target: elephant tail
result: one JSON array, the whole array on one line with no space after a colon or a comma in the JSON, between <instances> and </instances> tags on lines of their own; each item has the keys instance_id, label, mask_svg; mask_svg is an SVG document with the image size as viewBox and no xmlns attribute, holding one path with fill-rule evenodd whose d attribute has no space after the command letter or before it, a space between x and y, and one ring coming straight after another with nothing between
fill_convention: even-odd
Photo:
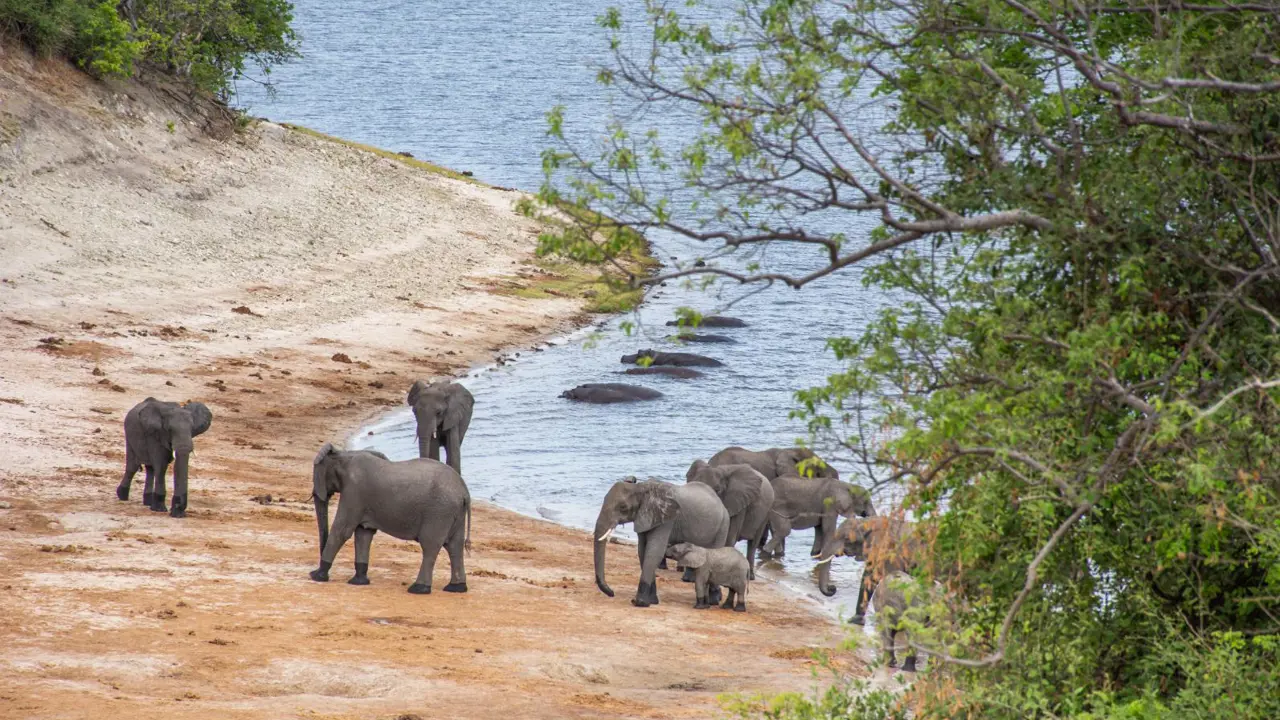
<instances>
[{"instance_id":1,"label":"elephant tail","mask_svg":"<svg viewBox=\"0 0 1280 720\"><path fill-rule=\"evenodd\" d=\"M468 496L466 503L467 520L466 521L466 533L464 541L464 548L467 553L470 554L471 548L471 542L470 538L471 530L471 500Z\"/></svg>"}]
</instances>

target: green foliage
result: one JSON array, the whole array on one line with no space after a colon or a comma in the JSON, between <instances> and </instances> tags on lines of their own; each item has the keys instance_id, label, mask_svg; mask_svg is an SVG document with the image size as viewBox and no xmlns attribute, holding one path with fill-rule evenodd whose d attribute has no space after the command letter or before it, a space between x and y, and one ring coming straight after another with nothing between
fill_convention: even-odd
<instances>
[{"instance_id":1,"label":"green foliage","mask_svg":"<svg viewBox=\"0 0 1280 720\"><path fill-rule=\"evenodd\" d=\"M659 228L716 246L706 257L791 242L797 255L817 247L828 266L810 275L686 268L656 279L708 271L739 282L782 282L797 288L857 263L863 282L900 301L828 345L843 369L796 397L817 443L873 469L867 482L899 484L930 550L917 574L948 589L947 622L921 635L936 654L928 672L908 691L916 717L1278 717L1280 606L1280 309L1280 56L1280 7L1227 4L1064 4L1041 0L741 0L738 15L710 28L663 3L648 3L653 52L630 59L614 39L615 63L600 79L643 98L697 112L702 130L673 157L651 135L616 123L599 146L585 150L564 137L562 112L550 117L557 148L544 153L543 205L598 212L638 230ZM828 699L752 709L751 715L777 718L846 717L856 689L836 687ZM615 249L585 233L562 232L543 241L588 261L609 262ZM623 14L608 13L601 24L621 33Z\"/></svg>"},{"instance_id":2,"label":"green foliage","mask_svg":"<svg viewBox=\"0 0 1280 720\"><path fill-rule=\"evenodd\" d=\"M0 30L26 42L34 51L46 55L64 55L95 76L130 76L138 63L148 63L190 80L198 87L226 98L250 63L264 71L297 55L296 38L290 26L293 6L285 0L126 0L118 3L111 0L0 0Z\"/></svg>"}]
</instances>

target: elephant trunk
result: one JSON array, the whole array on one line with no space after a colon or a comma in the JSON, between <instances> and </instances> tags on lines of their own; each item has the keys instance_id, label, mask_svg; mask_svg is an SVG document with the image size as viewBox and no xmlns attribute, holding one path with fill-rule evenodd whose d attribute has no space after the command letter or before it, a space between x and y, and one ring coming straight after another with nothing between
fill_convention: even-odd
<instances>
[{"instance_id":1,"label":"elephant trunk","mask_svg":"<svg viewBox=\"0 0 1280 720\"><path fill-rule=\"evenodd\" d=\"M601 592L610 597L614 597L614 592L605 581L605 565L607 545L610 537L616 528L617 524L611 514L602 509L596 523L593 535L594 545L594 566L596 583Z\"/></svg>"},{"instance_id":2,"label":"elephant trunk","mask_svg":"<svg viewBox=\"0 0 1280 720\"><path fill-rule=\"evenodd\" d=\"M314 498L315 510L319 536L319 548L322 561L325 547L327 543L329 532L328 500L315 496Z\"/></svg>"},{"instance_id":3,"label":"elephant trunk","mask_svg":"<svg viewBox=\"0 0 1280 720\"><path fill-rule=\"evenodd\" d=\"M176 501L178 496L185 496L187 492L189 465L190 449L183 451L176 451L174 458L174 495ZM160 478L160 482L163 483L163 478ZM162 484L159 489L164 489Z\"/></svg>"}]
</instances>

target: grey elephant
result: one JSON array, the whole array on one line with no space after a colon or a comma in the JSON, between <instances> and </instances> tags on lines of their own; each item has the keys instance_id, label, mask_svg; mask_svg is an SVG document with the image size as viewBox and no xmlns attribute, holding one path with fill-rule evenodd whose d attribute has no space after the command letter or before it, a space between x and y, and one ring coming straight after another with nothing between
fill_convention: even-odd
<instances>
[{"instance_id":1,"label":"grey elephant","mask_svg":"<svg viewBox=\"0 0 1280 720\"><path fill-rule=\"evenodd\" d=\"M695 609L705 609L709 607L709 586L724 586L727 591L722 608L742 612L747 611L745 602L748 590L750 565L747 559L734 547L703 548L687 542L673 545L667 549L666 556L679 564L694 571L695 594L696 598Z\"/></svg>"},{"instance_id":2,"label":"grey elephant","mask_svg":"<svg viewBox=\"0 0 1280 720\"><path fill-rule=\"evenodd\" d=\"M921 590L912 575L902 571L894 571L885 575L876 586L872 596L872 605L876 613L876 624L887 667L894 667L896 663L895 651L900 647L905 648L906 657L901 667L904 672L916 672L918 651L910 644L911 637L902 620L908 617L927 626L932 624L930 614L929 592ZM942 586L934 582L932 591L935 595L941 592ZM904 636L901 644L897 643L898 635Z\"/></svg>"},{"instance_id":3,"label":"grey elephant","mask_svg":"<svg viewBox=\"0 0 1280 720\"><path fill-rule=\"evenodd\" d=\"M447 380L430 383L419 379L410 388L407 395L407 404L412 407L416 420L419 457L440 460L440 449L444 446L448 465L461 475L461 446L472 417L474 398L466 388L459 384Z\"/></svg>"},{"instance_id":4,"label":"grey elephant","mask_svg":"<svg viewBox=\"0 0 1280 720\"><path fill-rule=\"evenodd\" d=\"M772 448L760 451L753 451L733 445L718 452L707 462L714 467L724 465L747 464L770 480L781 476L797 475L839 479L839 473L834 467L824 462L809 449L800 447Z\"/></svg>"},{"instance_id":5,"label":"grey elephant","mask_svg":"<svg viewBox=\"0 0 1280 720\"><path fill-rule=\"evenodd\" d=\"M908 572L916 567L923 551L923 546L914 533L914 524L895 517L882 516L869 518L851 517L841 522L832 536L826 540L821 551L820 563L829 564L834 557L849 556L866 563L850 623L865 624L865 603L869 590L888 574L899 572Z\"/></svg>"},{"instance_id":6,"label":"grey elephant","mask_svg":"<svg viewBox=\"0 0 1280 720\"><path fill-rule=\"evenodd\" d=\"M143 503L155 512L165 512L167 466L173 463L174 491L170 515L176 518L184 517L188 499L189 458L194 452L193 438L209 430L213 414L203 403L189 402L184 405L149 397L127 412L124 424L126 445L126 465L123 477L116 490L118 500L128 501L132 480L140 467L145 467L145 481Z\"/></svg>"},{"instance_id":7,"label":"grey elephant","mask_svg":"<svg viewBox=\"0 0 1280 720\"><path fill-rule=\"evenodd\" d=\"M651 366L667 366L690 367L696 366L709 367L719 367L724 364L716 359L694 353L674 352L662 352L649 349L645 349L633 354L621 356L621 363L635 364L647 359Z\"/></svg>"},{"instance_id":8,"label":"grey elephant","mask_svg":"<svg viewBox=\"0 0 1280 720\"><path fill-rule=\"evenodd\" d=\"M771 482L748 465L726 465L712 468L706 461L696 460L686 473L686 481L703 483L714 489L730 515L730 526L726 544L731 547L741 540L747 540L747 557L750 579L755 579L754 570L756 553L769 520L769 513L775 501L775 492Z\"/></svg>"},{"instance_id":9,"label":"grey elephant","mask_svg":"<svg viewBox=\"0 0 1280 720\"><path fill-rule=\"evenodd\" d=\"M638 539L638 552L642 572L636 594L631 603L639 608L659 604L656 586L656 572L669 544L689 542L706 547L723 547L728 534L729 514L710 486L698 483L679 486L657 480L639 481L630 478L615 483L606 494L596 521L594 533L594 567L597 586L606 596L613 597L614 592L605 581L605 563L608 540L620 524L633 523Z\"/></svg>"},{"instance_id":10,"label":"grey elephant","mask_svg":"<svg viewBox=\"0 0 1280 720\"><path fill-rule=\"evenodd\" d=\"M838 480L827 478L803 478L794 475L777 478L771 481L776 495L769 519L771 538L762 553L778 554L783 542L792 530L814 528L815 534L811 555L816 560L835 534L840 519L855 516L875 516L876 512L867 490ZM819 565L818 587L824 595L830 597L837 591L830 581L830 562L824 562Z\"/></svg>"},{"instance_id":11,"label":"grey elephant","mask_svg":"<svg viewBox=\"0 0 1280 720\"><path fill-rule=\"evenodd\" d=\"M355 573L348 583L356 585L369 585L367 574L371 541L378 530L383 531L398 539L417 541L424 557L416 580L407 591L414 594L430 594L435 561L442 547L448 551L451 573L445 592L467 592L463 555L470 546L471 500L468 489L460 475L449 466L432 459L417 459L395 462L374 451L342 451L326 442L315 457L313 471L313 494L321 551L319 568L309 573L312 580L327 583L332 562L345 542L355 534ZM328 504L334 493L342 495L330 533Z\"/></svg>"}]
</instances>

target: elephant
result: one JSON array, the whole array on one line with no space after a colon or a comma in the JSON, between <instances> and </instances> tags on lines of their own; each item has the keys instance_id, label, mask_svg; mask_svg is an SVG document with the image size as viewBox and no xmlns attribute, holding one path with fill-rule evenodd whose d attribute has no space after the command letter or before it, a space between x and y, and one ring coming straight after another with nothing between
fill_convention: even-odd
<instances>
[{"instance_id":1,"label":"elephant","mask_svg":"<svg viewBox=\"0 0 1280 720\"><path fill-rule=\"evenodd\" d=\"M637 607L648 607L659 603L656 587L656 572L669 544L688 542L705 547L723 547L728 534L729 514L711 487L700 483L687 484L679 486L657 480L639 481L629 478L613 484L603 500L594 529L594 564L596 584L605 595L613 598L614 592L605 581L606 545L619 524L632 522L637 535L641 574L636 594L631 603Z\"/></svg>"},{"instance_id":2,"label":"elephant","mask_svg":"<svg viewBox=\"0 0 1280 720\"><path fill-rule=\"evenodd\" d=\"M916 672L917 652L910 644L910 633L905 629L900 629L901 621L910 608L918 613L925 605L918 594L912 592L909 598L907 590L915 584L914 580L907 572L895 571L887 574L876 586L872 595L872 604L876 613L876 624L887 667L895 667L896 635L905 635L904 643L906 656L901 668L905 672Z\"/></svg>"},{"instance_id":3,"label":"elephant","mask_svg":"<svg viewBox=\"0 0 1280 720\"><path fill-rule=\"evenodd\" d=\"M801 447L773 448L760 451L753 451L737 446L733 446L721 450L711 457L708 463L712 466L736 464L747 464L770 480L782 476L797 475L839 479L838 471L813 453L810 449Z\"/></svg>"},{"instance_id":4,"label":"elephant","mask_svg":"<svg viewBox=\"0 0 1280 720\"><path fill-rule=\"evenodd\" d=\"M702 317L696 325L700 327L736 328L745 327L749 324L740 319L726 316L711 315ZM666 321L666 326L678 326L682 327L694 325L682 319Z\"/></svg>"},{"instance_id":5,"label":"elephant","mask_svg":"<svg viewBox=\"0 0 1280 720\"><path fill-rule=\"evenodd\" d=\"M645 358L650 359L650 365L662 365L686 367L692 366L713 367L719 367L724 364L720 361L706 356L690 353L675 352L671 353L655 351L651 349L644 349L634 354L626 355L621 358L622 363L634 364Z\"/></svg>"},{"instance_id":6,"label":"elephant","mask_svg":"<svg viewBox=\"0 0 1280 720\"><path fill-rule=\"evenodd\" d=\"M756 552L769 519L769 513L775 501L775 491L770 481L747 465L727 465L713 468L703 460L696 460L687 471L686 481L703 483L714 489L730 515L730 526L726 544L731 547L741 540L747 540L747 559L750 579L755 579L754 570Z\"/></svg>"},{"instance_id":7,"label":"elephant","mask_svg":"<svg viewBox=\"0 0 1280 720\"><path fill-rule=\"evenodd\" d=\"M355 534L355 574L348 582L354 585L369 585L367 574L371 542L377 531L381 530L399 539L417 541L422 550L423 558L416 581L407 589L411 594L430 594L434 564L443 545L449 554L451 574L445 592L467 592L463 550L470 550L471 500L466 484L453 468L436 460L423 458L394 462L374 451L343 451L326 442L315 456L313 470L313 494L321 552L319 568L310 573L311 580L327 583L332 562L347 540ZM329 499L337 492L341 497L330 534L328 511Z\"/></svg>"},{"instance_id":8,"label":"elephant","mask_svg":"<svg viewBox=\"0 0 1280 720\"><path fill-rule=\"evenodd\" d=\"M722 608L742 612L747 611L745 602L749 584L750 562L734 547L705 548L686 542L675 544L667 549L665 556L694 571L695 595L695 609L705 609L710 607L708 585L723 586L728 590Z\"/></svg>"},{"instance_id":9,"label":"elephant","mask_svg":"<svg viewBox=\"0 0 1280 720\"><path fill-rule=\"evenodd\" d=\"M212 421L212 414L208 407L198 402L189 402L183 405L149 397L128 411L124 423L126 446L126 465L123 477L116 490L118 500L128 501L132 479L140 467L145 467L145 480L143 504L156 512L165 512L166 474L169 463L173 463L174 494L169 512L171 517L184 518L188 499L188 477L189 459L193 452L193 438L208 430Z\"/></svg>"},{"instance_id":10,"label":"elephant","mask_svg":"<svg viewBox=\"0 0 1280 720\"><path fill-rule=\"evenodd\" d=\"M447 455L447 464L461 476L461 446L473 414L474 399L470 392L461 385L447 380L430 383L418 379L410 388L407 395L407 404L412 407L417 425L416 431L419 447L419 457L440 460L440 450L443 445Z\"/></svg>"},{"instance_id":11,"label":"elephant","mask_svg":"<svg viewBox=\"0 0 1280 720\"><path fill-rule=\"evenodd\" d=\"M835 479L827 478L806 478L793 475L776 478L772 482L776 497L769 515L769 526L773 536L762 553L779 554L781 545L793 529L815 528L815 535L811 556L815 559L822 557L822 549L828 546L836 532L838 518L855 516L874 517L876 512L867 490ZM818 586L823 595L830 597L837 591L830 581L830 562L824 561L819 564Z\"/></svg>"},{"instance_id":12,"label":"elephant","mask_svg":"<svg viewBox=\"0 0 1280 720\"><path fill-rule=\"evenodd\" d=\"M715 343L732 344L736 344L737 340L724 335L712 334L704 334L683 332L673 337L674 340L681 342Z\"/></svg>"},{"instance_id":13,"label":"elephant","mask_svg":"<svg viewBox=\"0 0 1280 720\"><path fill-rule=\"evenodd\" d=\"M662 392L640 386L618 383L592 383L580 385L564 392L559 397L576 401L597 404L605 404L652 400L664 397Z\"/></svg>"},{"instance_id":14,"label":"elephant","mask_svg":"<svg viewBox=\"0 0 1280 720\"><path fill-rule=\"evenodd\" d=\"M876 579L895 572L908 572L916 566L924 548L914 533L914 524L897 518L883 516L867 518L852 517L845 519L823 545L820 563L829 564L834 557L845 555L866 563L855 604L854 615L849 622L860 625L865 623L865 603L869 588L876 583Z\"/></svg>"},{"instance_id":15,"label":"elephant","mask_svg":"<svg viewBox=\"0 0 1280 720\"><path fill-rule=\"evenodd\" d=\"M694 379L704 377L704 373L690 368L670 366L652 366L648 367L641 367L629 368L623 372L628 375L661 375L681 379Z\"/></svg>"}]
</instances>

